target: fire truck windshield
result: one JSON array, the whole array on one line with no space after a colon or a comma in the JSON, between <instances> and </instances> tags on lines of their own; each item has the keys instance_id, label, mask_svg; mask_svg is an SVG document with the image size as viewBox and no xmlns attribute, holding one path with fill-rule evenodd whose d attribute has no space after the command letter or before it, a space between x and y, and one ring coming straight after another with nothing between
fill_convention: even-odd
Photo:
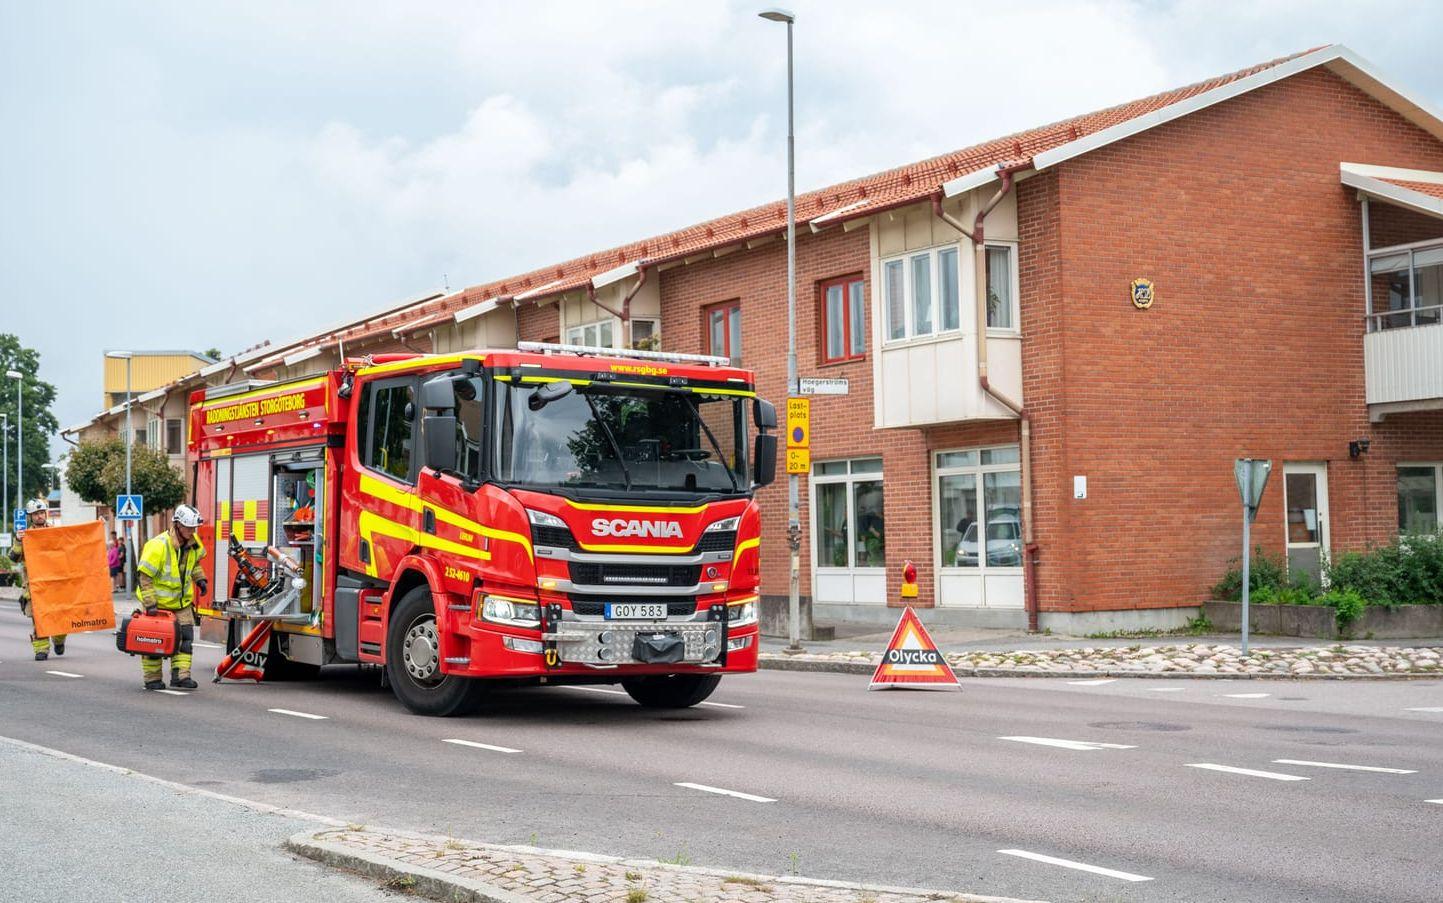
<instances>
[{"instance_id":1,"label":"fire truck windshield","mask_svg":"<svg viewBox=\"0 0 1443 903\"><path fill-rule=\"evenodd\" d=\"M536 487L708 494L740 492L750 488L746 459L746 407L744 398L680 389L645 389L588 384L565 394L538 395L538 386L496 382L496 477L503 482Z\"/></svg>"}]
</instances>

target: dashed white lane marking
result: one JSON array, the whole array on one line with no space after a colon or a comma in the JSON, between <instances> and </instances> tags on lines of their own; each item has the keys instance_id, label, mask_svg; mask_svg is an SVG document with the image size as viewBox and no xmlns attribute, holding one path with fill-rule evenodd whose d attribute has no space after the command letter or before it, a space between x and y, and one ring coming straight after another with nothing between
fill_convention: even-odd
<instances>
[{"instance_id":1,"label":"dashed white lane marking","mask_svg":"<svg viewBox=\"0 0 1443 903\"><path fill-rule=\"evenodd\" d=\"M207 642L199 641L193 641L193 645L197 647L206 648L222 649L226 647L222 646L224 645Z\"/></svg>"},{"instance_id":2,"label":"dashed white lane marking","mask_svg":"<svg viewBox=\"0 0 1443 903\"><path fill-rule=\"evenodd\" d=\"M1287 759L1277 759L1272 762L1278 764L1305 766L1392 774L1413 774L1417 771L1385 767L1369 766Z\"/></svg>"},{"instance_id":3,"label":"dashed white lane marking","mask_svg":"<svg viewBox=\"0 0 1443 903\"><path fill-rule=\"evenodd\" d=\"M1185 690L1185 687L1150 687L1145 690L1152 692L1181 692Z\"/></svg>"},{"instance_id":4,"label":"dashed white lane marking","mask_svg":"<svg viewBox=\"0 0 1443 903\"><path fill-rule=\"evenodd\" d=\"M186 696L190 695L189 692L171 689L162 689L154 691L155 692L169 695L180 696Z\"/></svg>"},{"instance_id":5,"label":"dashed white lane marking","mask_svg":"<svg viewBox=\"0 0 1443 903\"><path fill-rule=\"evenodd\" d=\"M1435 799L1431 800L1425 800L1425 802L1436 804L1443 804L1443 799Z\"/></svg>"},{"instance_id":6,"label":"dashed white lane marking","mask_svg":"<svg viewBox=\"0 0 1443 903\"><path fill-rule=\"evenodd\" d=\"M1243 768L1210 763L1187 763L1186 767L1190 767L1248 776L1258 777L1282 781L1305 781L1311 779L1301 776Z\"/></svg>"},{"instance_id":7,"label":"dashed white lane marking","mask_svg":"<svg viewBox=\"0 0 1443 903\"><path fill-rule=\"evenodd\" d=\"M1080 751L1096 751L1104 749L1132 749L1136 746L1097 742L1026 736L1004 736L997 739L1061 748Z\"/></svg>"},{"instance_id":8,"label":"dashed white lane marking","mask_svg":"<svg viewBox=\"0 0 1443 903\"><path fill-rule=\"evenodd\" d=\"M1256 699L1269 697L1272 694L1261 692L1255 693L1220 694L1226 698L1247 699Z\"/></svg>"},{"instance_id":9,"label":"dashed white lane marking","mask_svg":"<svg viewBox=\"0 0 1443 903\"><path fill-rule=\"evenodd\" d=\"M441 740L446 743L497 752L513 754L522 752L522 750L461 739L450 738Z\"/></svg>"},{"instance_id":10,"label":"dashed white lane marking","mask_svg":"<svg viewBox=\"0 0 1443 903\"><path fill-rule=\"evenodd\" d=\"M1436 713L1443 712L1443 707L1413 707L1405 709L1408 711Z\"/></svg>"},{"instance_id":11,"label":"dashed white lane marking","mask_svg":"<svg viewBox=\"0 0 1443 903\"><path fill-rule=\"evenodd\" d=\"M997 851L1002 854L1014 856L1048 864L1115 878L1131 882L1142 882L1154 880L1150 877L1107 868L1018 849L1004 849Z\"/></svg>"},{"instance_id":12,"label":"dashed white lane marking","mask_svg":"<svg viewBox=\"0 0 1443 903\"><path fill-rule=\"evenodd\" d=\"M708 701L704 701L698 704L704 706L737 709L742 709L746 707L742 705Z\"/></svg>"},{"instance_id":13,"label":"dashed white lane marking","mask_svg":"<svg viewBox=\"0 0 1443 903\"><path fill-rule=\"evenodd\" d=\"M579 685L564 685L563 689L579 690L614 695L629 695L623 690L615 689L606 687Z\"/></svg>"},{"instance_id":14,"label":"dashed white lane marking","mask_svg":"<svg viewBox=\"0 0 1443 903\"><path fill-rule=\"evenodd\" d=\"M692 789L716 794L725 795L754 802L765 803L775 802L778 800L731 790L687 782L676 782L674 786Z\"/></svg>"},{"instance_id":15,"label":"dashed white lane marking","mask_svg":"<svg viewBox=\"0 0 1443 903\"><path fill-rule=\"evenodd\" d=\"M274 713L307 719L316 720L327 720L328 716L314 714L279 708L272 708L267 710Z\"/></svg>"},{"instance_id":16,"label":"dashed white lane marking","mask_svg":"<svg viewBox=\"0 0 1443 903\"><path fill-rule=\"evenodd\" d=\"M69 678L81 678L84 676L77 673L55 670L47 670L45 673L57 676Z\"/></svg>"},{"instance_id":17,"label":"dashed white lane marking","mask_svg":"<svg viewBox=\"0 0 1443 903\"><path fill-rule=\"evenodd\" d=\"M1072 680L1066 682L1070 685L1081 686L1093 686L1106 684L1117 681L1117 678L1098 678L1096 679Z\"/></svg>"}]
</instances>

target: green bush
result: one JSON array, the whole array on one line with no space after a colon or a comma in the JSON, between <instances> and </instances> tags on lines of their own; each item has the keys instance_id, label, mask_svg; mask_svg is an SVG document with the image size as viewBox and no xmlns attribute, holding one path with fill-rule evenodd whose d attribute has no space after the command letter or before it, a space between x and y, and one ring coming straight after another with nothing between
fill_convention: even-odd
<instances>
[{"instance_id":1,"label":"green bush","mask_svg":"<svg viewBox=\"0 0 1443 903\"><path fill-rule=\"evenodd\" d=\"M1250 593L1250 601L1260 604L1301 605L1315 604L1317 601L1311 587L1298 582L1298 584L1282 587L1264 586L1255 591Z\"/></svg>"},{"instance_id":2,"label":"green bush","mask_svg":"<svg viewBox=\"0 0 1443 903\"><path fill-rule=\"evenodd\" d=\"M1351 624L1361 617L1367 604L1363 596L1354 590L1333 588L1315 600L1315 604L1329 606L1335 609L1335 621L1339 632L1345 632Z\"/></svg>"},{"instance_id":3,"label":"green bush","mask_svg":"<svg viewBox=\"0 0 1443 903\"><path fill-rule=\"evenodd\" d=\"M1258 594L1260 590L1282 590L1290 586L1284 560L1280 557L1270 556L1262 547L1256 547L1251 555L1249 581L1251 600L1260 601ZM1240 601L1242 583L1240 559L1233 559L1231 568L1212 588L1213 599L1220 600Z\"/></svg>"},{"instance_id":4,"label":"green bush","mask_svg":"<svg viewBox=\"0 0 1443 903\"><path fill-rule=\"evenodd\" d=\"M1371 604L1390 608L1405 604L1443 604L1443 532L1432 534L1415 534L1396 538L1387 545L1362 552L1344 552L1330 563L1327 569L1328 583L1331 589L1352 591Z\"/></svg>"}]
</instances>

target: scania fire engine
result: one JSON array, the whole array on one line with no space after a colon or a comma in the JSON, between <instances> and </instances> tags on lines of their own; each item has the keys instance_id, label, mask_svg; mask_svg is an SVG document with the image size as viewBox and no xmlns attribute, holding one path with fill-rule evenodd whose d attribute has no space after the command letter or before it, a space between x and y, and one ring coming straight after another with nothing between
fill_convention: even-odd
<instances>
[{"instance_id":1,"label":"scania fire engine","mask_svg":"<svg viewBox=\"0 0 1443 903\"><path fill-rule=\"evenodd\" d=\"M757 669L760 515L753 493L773 480L776 464L775 407L756 395L753 375L721 358L525 343L514 349L443 355L375 355L314 376L281 382L208 388L191 395L190 457L213 577L200 613L229 621L232 645L254 625L269 624L270 642L254 656L266 677L304 675L332 662L376 665L402 704L418 714L449 715L473 710L497 684L619 684L642 706L685 707L706 699L723 676Z\"/></svg>"}]
</instances>

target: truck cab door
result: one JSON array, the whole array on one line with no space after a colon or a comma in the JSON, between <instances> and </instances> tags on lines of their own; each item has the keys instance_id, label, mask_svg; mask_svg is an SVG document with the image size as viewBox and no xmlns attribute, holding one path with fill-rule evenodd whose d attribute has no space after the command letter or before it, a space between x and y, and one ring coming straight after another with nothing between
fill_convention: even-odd
<instances>
[{"instance_id":1,"label":"truck cab door","mask_svg":"<svg viewBox=\"0 0 1443 903\"><path fill-rule=\"evenodd\" d=\"M419 406L416 401L417 381L413 376L368 381L357 387L356 414L349 429L351 453L343 482L344 501L341 517L341 566L389 583L397 563L414 549L422 520L416 485L420 464Z\"/></svg>"}]
</instances>

